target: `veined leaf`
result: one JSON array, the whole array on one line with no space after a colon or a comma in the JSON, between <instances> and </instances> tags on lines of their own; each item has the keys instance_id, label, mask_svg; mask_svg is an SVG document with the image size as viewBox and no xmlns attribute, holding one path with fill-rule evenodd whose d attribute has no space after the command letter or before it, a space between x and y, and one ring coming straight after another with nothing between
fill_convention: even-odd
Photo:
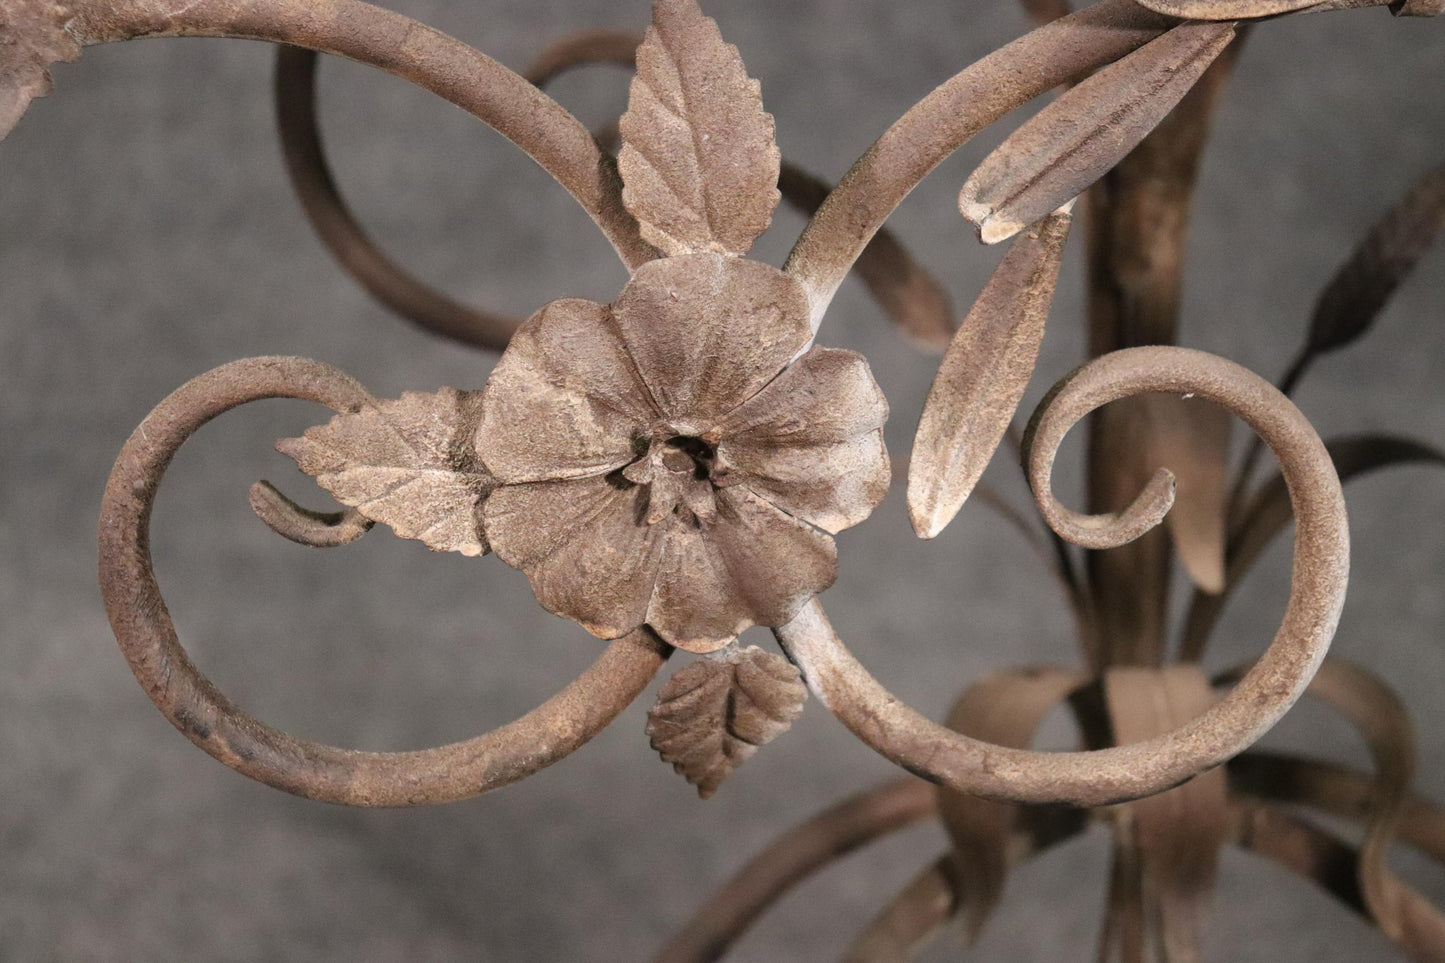
<instances>
[{"instance_id":1,"label":"veined leaf","mask_svg":"<svg viewBox=\"0 0 1445 963\"><path fill-rule=\"evenodd\" d=\"M620 122L622 146L618 156L625 206L638 220L643 238L669 255L702 252L743 254L769 223L778 200L779 152L774 141L774 119L763 110L759 84L748 76L737 49L723 41L715 21L704 16L694 0L656 0L652 24L637 52L637 73L631 85L628 108Z\"/></svg>"},{"instance_id":2,"label":"veined leaf","mask_svg":"<svg viewBox=\"0 0 1445 963\"><path fill-rule=\"evenodd\" d=\"M1034 369L1056 283L1062 251L1070 223L1069 211L1061 209L1014 242L980 294L946 351L925 404L911 454L907 500L913 527L922 538L933 538L952 520L977 483L1012 419Z\"/></svg>"},{"instance_id":3,"label":"veined leaf","mask_svg":"<svg viewBox=\"0 0 1445 963\"><path fill-rule=\"evenodd\" d=\"M1133 149L1169 113L1234 37L1233 23L1186 23L1178 26L1073 87L1011 135L972 172L960 192L959 203L963 215L978 226L981 239L988 244L1005 240L1082 192Z\"/></svg>"},{"instance_id":4,"label":"veined leaf","mask_svg":"<svg viewBox=\"0 0 1445 963\"><path fill-rule=\"evenodd\" d=\"M358 412L337 415L326 425L308 429L303 437L281 440L276 448L296 460L299 466L342 503L355 508L367 518L390 526L401 537L422 540L430 549L476 556L489 550L481 522L481 505L497 483L475 455L475 435L480 418L481 393L445 388L434 394L411 392L396 400L382 400Z\"/></svg>"},{"instance_id":5,"label":"veined leaf","mask_svg":"<svg viewBox=\"0 0 1445 963\"><path fill-rule=\"evenodd\" d=\"M675 673L660 690L657 703L649 710L647 728L651 744L664 760L696 787L701 798L709 798L730 774L764 745L788 729L802 711L807 691L797 667L782 657L753 646L731 646L717 654L699 658Z\"/></svg>"}]
</instances>

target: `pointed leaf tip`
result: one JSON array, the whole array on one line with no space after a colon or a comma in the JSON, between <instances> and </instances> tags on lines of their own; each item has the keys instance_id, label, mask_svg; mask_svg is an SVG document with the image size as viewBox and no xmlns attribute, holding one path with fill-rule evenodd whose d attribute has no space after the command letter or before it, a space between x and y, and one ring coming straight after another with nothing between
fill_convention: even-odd
<instances>
[{"instance_id":1,"label":"pointed leaf tip","mask_svg":"<svg viewBox=\"0 0 1445 963\"><path fill-rule=\"evenodd\" d=\"M788 729L801 713L808 693L797 668L788 660L754 646L733 646L720 653L697 659L674 674L660 690L657 703L649 710L646 730L654 749L696 788L701 798L709 798L729 775L761 747Z\"/></svg>"},{"instance_id":2,"label":"pointed leaf tip","mask_svg":"<svg viewBox=\"0 0 1445 963\"><path fill-rule=\"evenodd\" d=\"M1233 23L1184 23L1081 82L1014 132L976 168L960 190L959 207L964 217L978 226L981 239L990 244L1005 240L1079 194L1128 154L1173 108L1235 36Z\"/></svg>"},{"instance_id":3,"label":"pointed leaf tip","mask_svg":"<svg viewBox=\"0 0 1445 963\"><path fill-rule=\"evenodd\" d=\"M625 207L637 218L643 238L670 256L704 251L742 255L769 224L779 196L780 155L774 140L774 118L763 110L759 83L748 75L737 48L724 42L715 21L705 16L693 0L660 0L654 5L653 22L637 52L637 73L631 85L628 107L620 122L622 145L618 158Z\"/></svg>"},{"instance_id":4,"label":"pointed leaf tip","mask_svg":"<svg viewBox=\"0 0 1445 963\"><path fill-rule=\"evenodd\" d=\"M907 502L913 530L922 538L934 538L953 519L974 488L1008 428L1032 374L1057 280L1061 256L1071 220L1066 209L1047 216L1035 229L1019 237L1004 256L952 340L930 390L916 434L909 469Z\"/></svg>"},{"instance_id":5,"label":"pointed leaf tip","mask_svg":"<svg viewBox=\"0 0 1445 963\"><path fill-rule=\"evenodd\" d=\"M478 557L490 549L481 525L480 506L497 483L475 455L474 438L480 415L481 393L445 388L435 393L410 392L395 400L381 400L358 412L338 415L325 425L308 429L302 437L281 440L276 447L343 504L356 508L364 517L390 526L400 538L419 539L431 549Z\"/></svg>"}]
</instances>

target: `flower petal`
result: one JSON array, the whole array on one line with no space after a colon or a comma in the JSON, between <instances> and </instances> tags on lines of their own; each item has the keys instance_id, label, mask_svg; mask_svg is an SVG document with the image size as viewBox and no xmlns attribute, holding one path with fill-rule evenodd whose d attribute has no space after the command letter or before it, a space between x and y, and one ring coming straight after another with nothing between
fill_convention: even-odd
<instances>
[{"instance_id":1,"label":"flower petal","mask_svg":"<svg viewBox=\"0 0 1445 963\"><path fill-rule=\"evenodd\" d=\"M713 254L699 254L657 259L640 267L614 306L614 321L659 409L685 433L702 432L768 384L811 338L806 296L799 282L764 263Z\"/></svg>"},{"instance_id":2,"label":"flower petal","mask_svg":"<svg viewBox=\"0 0 1445 963\"><path fill-rule=\"evenodd\" d=\"M669 526L646 621L667 642L694 653L709 652L727 645L739 632L753 625L781 625L793 618L808 599L830 586L836 577L836 548L831 537L791 517L753 493L739 488L718 491L718 522L706 528L695 528L679 520L660 524Z\"/></svg>"},{"instance_id":3,"label":"flower petal","mask_svg":"<svg viewBox=\"0 0 1445 963\"><path fill-rule=\"evenodd\" d=\"M483 417L477 439L478 454L495 476L507 483L530 482L601 475L636 458L635 437L657 417L647 392L603 305L580 299L562 299L547 304L523 325L492 372L485 390Z\"/></svg>"},{"instance_id":4,"label":"flower petal","mask_svg":"<svg viewBox=\"0 0 1445 963\"><path fill-rule=\"evenodd\" d=\"M578 622L600 638L618 638L644 623L663 545L663 525L648 525L640 519L646 508L647 488L606 476L581 479L510 485L497 489L485 505L486 526L494 551L504 562L525 572L539 601L549 611Z\"/></svg>"},{"instance_id":5,"label":"flower petal","mask_svg":"<svg viewBox=\"0 0 1445 963\"><path fill-rule=\"evenodd\" d=\"M729 415L720 428L719 461L753 491L787 513L834 533L863 521L886 496L892 477L881 428L887 416L887 404L861 355L851 351L813 347L759 393Z\"/></svg>"}]
</instances>

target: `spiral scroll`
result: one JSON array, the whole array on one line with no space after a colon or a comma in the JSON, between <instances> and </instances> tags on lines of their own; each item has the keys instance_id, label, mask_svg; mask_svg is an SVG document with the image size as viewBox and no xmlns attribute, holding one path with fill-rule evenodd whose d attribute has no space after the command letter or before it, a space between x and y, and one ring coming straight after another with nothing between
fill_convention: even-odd
<instances>
[{"instance_id":1,"label":"spiral scroll","mask_svg":"<svg viewBox=\"0 0 1445 963\"><path fill-rule=\"evenodd\" d=\"M1272 644L1231 693L1202 716L1164 736L1127 746L1076 753L1042 753L1003 747L968 738L937 725L888 693L846 649L815 598L794 621L775 630L777 639L802 670L810 689L861 740L907 770L960 792L1030 803L1059 802L1091 808L1163 791L1221 763L1248 747L1283 715L1305 689L1328 649L1341 611L1348 574L1348 534L1342 490L1325 447L1299 410L1264 379L1225 359L1189 349L1159 346L1119 350L1084 365L1057 385L1035 414L1026 444L1028 473L1041 513L1063 537L1097 546L1122 544L1158 523L1170 503L1171 477L1162 470L1127 510L1113 516L1081 516L1059 505L1049 487L1054 456L1066 432L1091 411L1111 401L1135 395L1164 392L1198 397L1224 406L1245 420L1267 443L1280 462L1296 517L1294 568L1286 614Z\"/></svg>"},{"instance_id":2,"label":"spiral scroll","mask_svg":"<svg viewBox=\"0 0 1445 963\"><path fill-rule=\"evenodd\" d=\"M296 738L250 717L224 696L193 664L181 644L157 584L149 551L149 520L163 474L178 449L199 427L226 411L252 400L282 397L314 401L342 412L359 410L373 401L360 384L333 366L299 357L250 358L220 366L182 386L153 410L125 443L106 486L100 518L100 582L110 623L134 675L166 718L200 748L238 772L287 792L322 801L362 806L408 806L459 800L514 782L565 757L599 732L641 692L660 669L671 650L644 629L612 642L589 669L542 705L512 723L470 740L425 750L392 753L345 750Z\"/></svg>"}]
</instances>

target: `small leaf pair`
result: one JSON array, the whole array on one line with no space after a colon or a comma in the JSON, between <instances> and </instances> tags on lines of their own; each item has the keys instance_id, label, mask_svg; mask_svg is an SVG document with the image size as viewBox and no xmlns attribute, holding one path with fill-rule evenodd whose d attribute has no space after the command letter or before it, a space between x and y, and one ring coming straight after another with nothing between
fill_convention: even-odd
<instances>
[{"instance_id":1,"label":"small leaf pair","mask_svg":"<svg viewBox=\"0 0 1445 963\"><path fill-rule=\"evenodd\" d=\"M742 648L735 646L721 653L702 657L675 673L659 691L657 703L649 710L647 731L654 749L696 788L701 798L709 798L729 775L761 747L788 729L802 712L807 692L797 668L784 658L753 646Z\"/></svg>"}]
</instances>

